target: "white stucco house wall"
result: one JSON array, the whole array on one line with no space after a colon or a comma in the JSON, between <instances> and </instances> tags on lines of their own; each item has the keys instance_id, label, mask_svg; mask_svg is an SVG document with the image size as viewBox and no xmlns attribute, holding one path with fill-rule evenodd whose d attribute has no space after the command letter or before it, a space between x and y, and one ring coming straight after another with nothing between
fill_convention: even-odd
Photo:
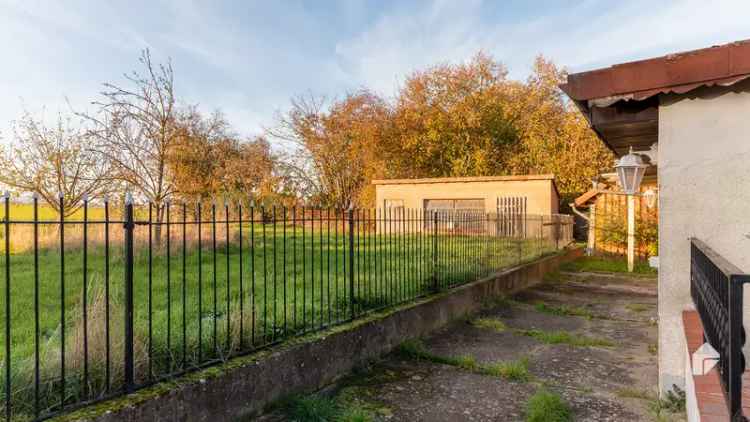
<instances>
[{"instance_id":1,"label":"white stucco house wall","mask_svg":"<svg viewBox=\"0 0 750 422\"><path fill-rule=\"evenodd\" d=\"M684 390L686 384L686 345L681 312L693 308L690 292L690 237L698 238L744 272L750 273L750 39L725 45L617 65L602 69L569 75L568 82L560 86L582 111L599 137L619 158L632 147L637 151L647 149L655 143L658 148L657 168L660 212L659 218L658 359L660 389L665 392L676 386ZM745 288L745 325L750 328L750 288Z\"/></svg>"}]
</instances>

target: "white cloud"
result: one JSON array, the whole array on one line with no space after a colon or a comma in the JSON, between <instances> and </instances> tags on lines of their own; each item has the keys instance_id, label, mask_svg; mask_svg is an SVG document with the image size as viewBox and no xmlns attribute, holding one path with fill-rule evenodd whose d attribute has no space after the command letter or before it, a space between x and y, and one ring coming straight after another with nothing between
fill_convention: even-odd
<instances>
[{"instance_id":1,"label":"white cloud","mask_svg":"<svg viewBox=\"0 0 750 422\"><path fill-rule=\"evenodd\" d=\"M750 37L750 26L746 25L750 12L750 2L743 0L728 0L716 2L693 0L662 2L639 0L628 2L589 1L551 11L541 7L533 14L499 24L484 18L488 8L498 5L476 2L436 2L424 13L401 14L397 13L385 14L356 37L338 44L336 51L345 67L379 90L392 92L394 79L401 78L411 70L446 61L456 62L465 60L481 49L491 53L508 66L512 77L520 78L527 74L534 57L540 53L573 70L578 70L687 49L698 48Z\"/></svg>"},{"instance_id":2,"label":"white cloud","mask_svg":"<svg viewBox=\"0 0 750 422\"><path fill-rule=\"evenodd\" d=\"M613 2L601 0L572 1L498 2L436 0L419 4L408 2L363 2L278 4L271 2L202 3L179 0L158 2L137 1L120 3L73 0L64 3L23 0L0 0L0 43L5 61L0 68L0 131L7 127L6 123L20 114L23 100L33 112L45 105L48 112L67 109L65 96L79 109L97 96L102 81L120 82L122 73L136 68L139 51L148 46L157 60L173 57L178 88L188 103L199 103L204 110L222 109L240 133L251 135L272 124L275 111L287 107L292 95L308 92L334 97L364 85L390 96L408 73L437 63L465 61L482 48L506 64L514 78L525 78L535 55L542 53L574 71L750 37L750 2L746 0L703 1L695 0Z\"/></svg>"}]
</instances>

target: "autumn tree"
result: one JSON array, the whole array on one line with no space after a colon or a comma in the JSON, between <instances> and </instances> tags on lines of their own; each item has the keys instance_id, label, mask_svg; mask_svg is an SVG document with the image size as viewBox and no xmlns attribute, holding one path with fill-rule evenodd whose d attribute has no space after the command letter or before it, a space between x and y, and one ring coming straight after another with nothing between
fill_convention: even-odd
<instances>
[{"instance_id":1,"label":"autumn tree","mask_svg":"<svg viewBox=\"0 0 750 422\"><path fill-rule=\"evenodd\" d=\"M240 140L238 136L231 131L229 123L219 111L206 118L194 108L189 108L181 114L178 124L178 139L168 158L169 171L174 180L175 192L185 199L198 201L220 196L242 201L250 199L259 200L273 194L275 187L274 165L275 157L268 142L261 137L250 140Z\"/></svg>"},{"instance_id":2,"label":"autumn tree","mask_svg":"<svg viewBox=\"0 0 750 422\"><path fill-rule=\"evenodd\" d=\"M424 177L494 175L507 173L506 153L517 140L516 127L508 117L507 72L504 66L483 53L479 53L467 63L456 65L444 64L414 73L407 78L397 97L393 120L395 136L384 140L389 164L388 175L398 177Z\"/></svg>"},{"instance_id":3,"label":"autumn tree","mask_svg":"<svg viewBox=\"0 0 750 422\"><path fill-rule=\"evenodd\" d=\"M329 104L321 99L312 97L295 97L289 111L281 116L271 134L296 146L284 158L284 162L303 197L316 199L318 203L341 206L373 204L371 180L378 177L402 178L554 173L563 196L571 196L586 189L592 177L610 168L612 156L596 138L578 112L565 99L557 84L564 79L565 72L541 57L536 59L531 77L524 81L509 80L504 65L487 55L480 52L466 63L438 65L409 75L391 104L365 90Z\"/></svg>"},{"instance_id":4,"label":"autumn tree","mask_svg":"<svg viewBox=\"0 0 750 422\"><path fill-rule=\"evenodd\" d=\"M59 115L53 126L47 126L44 122L34 119L27 111L20 119L13 124L13 138L10 144L5 147L0 156L0 182L18 190L35 193L59 214L70 216L80 208L85 197L103 193L108 185L109 168L106 161L100 160L98 155L88 148L88 135L78 122L74 122L72 118Z\"/></svg>"},{"instance_id":5,"label":"autumn tree","mask_svg":"<svg viewBox=\"0 0 750 422\"><path fill-rule=\"evenodd\" d=\"M372 189L369 184L372 179L383 173L383 159L378 153L380 143L387 138L391 122L390 109L383 99L365 90L350 94L343 99L333 102L326 108L324 99L312 97L298 97L293 100L291 109L278 117L277 126L269 132L275 138L291 143L292 152L286 155L285 165L292 181L302 191L302 195L320 205L342 208L366 205L372 202Z\"/></svg>"},{"instance_id":6,"label":"autumn tree","mask_svg":"<svg viewBox=\"0 0 750 422\"><path fill-rule=\"evenodd\" d=\"M177 103L174 86L174 73L170 62L163 64L153 64L149 51L144 49L139 60L142 67L141 71L134 71L125 75L126 85L106 83L101 93L102 99L93 103L100 107L97 114L81 114L95 127L90 132L93 149L112 166L112 175L155 206L155 221L162 222L165 202L174 191L174 184L167 170L167 159L171 149L177 141ZM158 243L161 238L161 225L156 225L155 234Z\"/></svg>"},{"instance_id":7,"label":"autumn tree","mask_svg":"<svg viewBox=\"0 0 750 422\"><path fill-rule=\"evenodd\" d=\"M519 140L508 159L509 171L516 174L555 173L562 196L572 196L588 189L593 177L611 168L614 157L596 137L574 106L566 100L558 85L565 80L566 73L544 57L539 56L535 61L532 73L524 83L516 82L510 87L511 97L509 108L519 135Z\"/></svg>"}]
</instances>

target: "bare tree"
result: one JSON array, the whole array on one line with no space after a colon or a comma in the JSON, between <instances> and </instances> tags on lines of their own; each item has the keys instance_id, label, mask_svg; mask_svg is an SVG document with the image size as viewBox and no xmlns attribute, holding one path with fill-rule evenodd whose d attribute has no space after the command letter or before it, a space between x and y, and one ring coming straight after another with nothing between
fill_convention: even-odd
<instances>
[{"instance_id":1,"label":"bare tree","mask_svg":"<svg viewBox=\"0 0 750 422\"><path fill-rule=\"evenodd\" d=\"M54 209L65 216L69 216L81 207L84 197L102 193L107 184L108 166L92 151L87 147L87 133L81 126L73 123L70 117L59 115L55 126L49 127L26 112L20 119L13 124L13 140L2 152L0 159L0 182L18 190L36 193ZM62 195L63 203L61 210L60 195Z\"/></svg>"},{"instance_id":2,"label":"bare tree","mask_svg":"<svg viewBox=\"0 0 750 422\"><path fill-rule=\"evenodd\" d=\"M101 93L102 99L93 103L100 107L97 114L80 114L92 123L95 129L90 132L94 141L92 148L113 166L113 177L122 181L137 194L154 205L156 222L162 222L165 203L174 191L174 184L168 172L167 161L171 149L178 140L176 99L174 89L174 75L170 60L165 64L153 64L149 50L144 50L139 60L143 68L142 72L134 71L124 75L130 87L125 87L106 82ZM157 225L155 231L157 243L161 238L161 226Z\"/></svg>"}]
</instances>

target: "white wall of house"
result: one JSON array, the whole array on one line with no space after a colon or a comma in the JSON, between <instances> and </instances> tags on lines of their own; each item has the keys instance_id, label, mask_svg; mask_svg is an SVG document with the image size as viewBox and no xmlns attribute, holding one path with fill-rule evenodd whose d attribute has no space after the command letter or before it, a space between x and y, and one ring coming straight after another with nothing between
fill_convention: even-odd
<instances>
[{"instance_id":1,"label":"white wall of house","mask_svg":"<svg viewBox=\"0 0 750 422\"><path fill-rule=\"evenodd\" d=\"M659 224L659 373L660 388L664 391L671 388L673 384L684 387L685 357L685 343L682 326L681 311L692 306L689 290L690 264L689 237L697 237L744 271L750 272L750 177L750 84L744 83L734 89L742 88L744 92L732 92L725 88L707 88L691 96L666 95L662 98L659 110L659 147L658 166L660 219ZM750 307L748 292L750 288L746 288L745 301L746 310ZM746 313L746 327L750 319Z\"/></svg>"}]
</instances>

